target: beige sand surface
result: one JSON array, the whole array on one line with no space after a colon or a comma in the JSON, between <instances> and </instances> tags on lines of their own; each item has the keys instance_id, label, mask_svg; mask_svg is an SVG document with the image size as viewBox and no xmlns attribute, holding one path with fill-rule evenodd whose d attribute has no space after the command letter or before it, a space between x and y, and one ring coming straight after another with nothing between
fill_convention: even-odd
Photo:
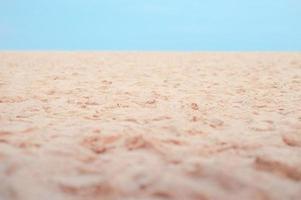
<instances>
[{"instance_id":1,"label":"beige sand surface","mask_svg":"<svg viewBox=\"0 0 301 200\"><path fill-rule=\"evenodd\" d=\"M301 53L74 53L17 53L1 52L0 60L0 200L79 200L114 199L131 200L135 199L156 200L174 199L179 200L208 200L223 199L236 200L301 199Z\"/></svg>"}]
</instances>

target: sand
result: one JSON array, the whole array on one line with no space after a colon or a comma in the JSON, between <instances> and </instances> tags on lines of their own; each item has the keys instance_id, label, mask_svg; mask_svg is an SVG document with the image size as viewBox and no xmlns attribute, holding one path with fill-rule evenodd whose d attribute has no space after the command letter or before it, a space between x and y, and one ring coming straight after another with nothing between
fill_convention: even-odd
<instances>
[{"instance_id":1,"label":"sand","mask_svg":"<svg viewBox=\"0 0 301 200\"><path fill-rule=\"evenodd\" d=\"M131 200L135 199L156 200L174 199L179 200L210 200L223 199L236 200L301 199L301 53L121 53L39 52L24 53L1 52L0 60L0 200L83 200L114 199Z\"/></svg>"}]
</instances>

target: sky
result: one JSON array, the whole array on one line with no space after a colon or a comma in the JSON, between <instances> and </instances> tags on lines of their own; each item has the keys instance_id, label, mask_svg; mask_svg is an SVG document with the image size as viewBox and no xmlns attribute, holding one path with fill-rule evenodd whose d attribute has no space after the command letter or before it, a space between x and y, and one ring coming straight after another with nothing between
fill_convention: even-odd
<instances>
[{"instance_id":1,"label":"sky","mask_svg":"<svg viewBox=\"0 0 301 200\"><path fill-rule=\"evenodd\" d=\"M113 50L121 51L125 50L162 51L301 51L301 0L0 0L0 50Z\"/></svg>"}]
</instances>

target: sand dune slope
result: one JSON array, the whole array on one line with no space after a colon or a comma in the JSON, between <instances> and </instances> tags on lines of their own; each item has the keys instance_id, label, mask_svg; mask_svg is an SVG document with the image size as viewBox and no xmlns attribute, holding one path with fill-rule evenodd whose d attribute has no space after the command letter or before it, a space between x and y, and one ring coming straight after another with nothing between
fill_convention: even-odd
<instances>
[{"instance_id":1,"label":"sand dune slope","mask_svg":"<svg viewBox=\"0 0 301 200\"><path fill-rule=\"evenodd\" d=\"M58 200L73 199L78 200L115 199L130 200L134 199L157 200L173 199L180 200L213 200L220 199L239 200L243 199L262 200L301 199L301 53L121 53L9 53L1 52L0 57L0 199L17 200Z\"/></svg>"}]
</instances>

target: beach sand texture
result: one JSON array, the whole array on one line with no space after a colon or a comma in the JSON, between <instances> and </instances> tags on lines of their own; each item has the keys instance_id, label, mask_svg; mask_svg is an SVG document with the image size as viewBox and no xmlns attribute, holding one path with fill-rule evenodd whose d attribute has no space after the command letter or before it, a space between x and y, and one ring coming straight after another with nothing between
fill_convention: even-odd
<instances>
[{"instance_id":1,"label":"beach sand texture","mask_svg":"<svg viewBox=\"0 0 301 200\"><path fill-rule=\"evenodd\" d=\"M27 53L1 52L0 57L0 200L79 200L114 199L131 200L135 199L156 200L215 200L219 199L236 200L281 200L286 199L301 200L301 53L131 53L35 52Z\"/></svg>"}]
</instances>

